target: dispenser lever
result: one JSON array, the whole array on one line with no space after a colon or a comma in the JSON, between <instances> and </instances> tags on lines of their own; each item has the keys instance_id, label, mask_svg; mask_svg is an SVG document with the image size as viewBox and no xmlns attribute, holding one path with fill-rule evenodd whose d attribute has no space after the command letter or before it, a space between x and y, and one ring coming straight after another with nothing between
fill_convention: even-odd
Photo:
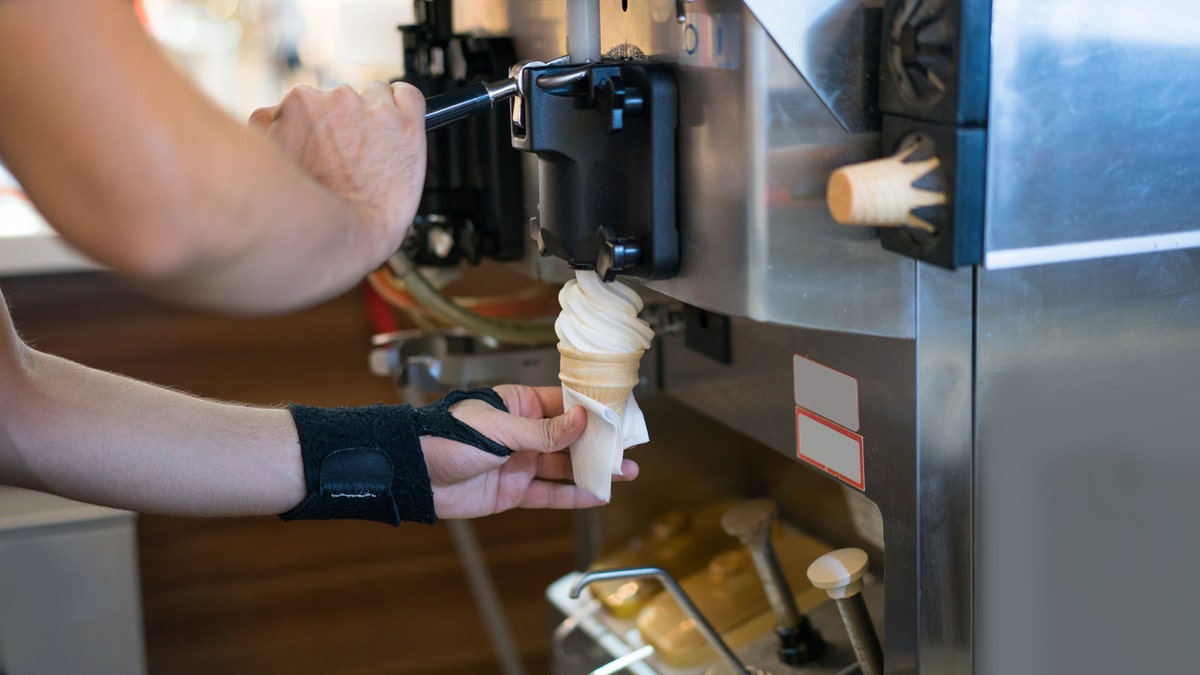
<instances>
[{"instance_id":1,"label":"dispenser lever","mask_svg":"<svg viewBox=\"0 0 1200 675\"><path fill-rule=\"evenodd\" d=\"M769 499L754 499L731 508L721 519L721 525L727 533L738 538L748 549L776 620L776 632L780 642L779 658L788 665L798 666L819 658L824 651L825 645L820 635L796 606L794 598L771 540L772 528L777 515L776 503Z\"/></svg>"},{"instance_id":2,"label":"dispenser lever","mask_svg":"<svg viewBox=\"0 0 1200 675\"><path fill-rule=\"evenodd\" d=\"M490 82L481 82L426 99L425 127L427 132L433 131L458 121L489 110L494 104L522 94L521 87L522 74L526 68L565 63L568 57L564 56L547 62L529 60L520 62L510 68L510 77Z\"/></svg>"},{"instance_id":3,"label":"dispenser lever","mask_svg":"<svg viewBox=\"0 0 1200 675\"><path fill-rule=\"evenodd\" d=\"M489 110L494 103L510 98L518 94L517 80L513 77L488 83L477 83L457 90L431 97L426 100L425 126L427 133L466 118Z\"/></svg>"},{"instance_id":4,"label":"dispenser lever","mask_svg":"<svg viewBox=\"0 0 1200 675\"><path fill-rule=\"evenodd\" d=\"M844 548L825 554L813 562L807 570L807 575L814 586L825 590L835 601L844 623L863 675L883 675L883 659L882 648L862 595L862 578L867 568L868 557L865 551L857 548Z\"/></svg>"}]
</instances>

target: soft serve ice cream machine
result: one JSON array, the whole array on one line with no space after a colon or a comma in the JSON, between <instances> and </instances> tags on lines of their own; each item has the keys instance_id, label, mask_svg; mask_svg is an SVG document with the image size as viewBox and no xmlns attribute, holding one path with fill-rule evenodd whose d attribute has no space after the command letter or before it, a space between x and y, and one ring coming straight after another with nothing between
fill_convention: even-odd
<instances>
[{"instance_id":1,"label":"soft serve ice cream machine","mask_svg":"<svg viewBox=\"0 0 1200 675\"><path fill-rule=\"evenodd\" d=\"M525 211L518 225L539 251L519 264L531 274L563 279L563 261L639 288L649 302L683 307L678 323L664 322L644 365L663 395L750 438L804 476L763 488L788 521L816 529L838 509L851 512L855 530L833 546L862 546L871 557L773 538L803 561L763 549L770 508L757 501L713 515L753 553L773 609L764 634L792 629L792 659L783 645L752 665L766 672L1001 673L1156 672L1198 662L1200 548L1190 531L1200 462L1194 421L1200 408L1200 207L1200 13L1183 0L1126 3L1113 0L461 0L454 3L456 33L509 36L521 59L569 59L515 70L523 81L503 119L524 168ZM751 665L747 654L714 642L709 663L677 671L653 659L614 665L640 672L716 672ZM819 508L798 507L813 481L840 490L847 500ZM692 447L686 464L712 454L750 465L764 460L733 447ZM772 596L770 582L784 577L812 602ZM670 579L656 580L677 607L692 597ZM647 471L639 481L672 492L672 476ZM676 433L651 421L651 439Z\"/></svg>"}]
</instances>

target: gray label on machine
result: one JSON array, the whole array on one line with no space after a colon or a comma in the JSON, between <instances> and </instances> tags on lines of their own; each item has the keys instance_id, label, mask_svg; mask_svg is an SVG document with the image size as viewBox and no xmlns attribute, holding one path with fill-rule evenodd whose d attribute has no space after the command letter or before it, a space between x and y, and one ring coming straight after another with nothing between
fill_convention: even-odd
<instances>
[{"instance_id":1,"label":"gray label on machine","mask_svg":"<svg viewBox=\"0 0 1200 675\"><path fill-rule=\"evenodd\" d=\"M848 429L857 432L860 427L857 383L856 379L846 374L797 355L793 356L795 404Z\"/></svg>"}]
</instances>

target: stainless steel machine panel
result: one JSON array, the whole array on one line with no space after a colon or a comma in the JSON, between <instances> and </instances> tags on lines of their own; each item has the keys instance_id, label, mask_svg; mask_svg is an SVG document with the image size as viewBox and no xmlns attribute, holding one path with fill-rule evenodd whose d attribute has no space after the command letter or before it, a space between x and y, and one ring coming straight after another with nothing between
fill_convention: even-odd
<instances>
[{"instance_id":1,"label":"stainless steel machine panel","mask_svg":"<svg viewBox=\"0 0 1200 675\"><path fill-rule=\"evenodd\" d=\"M1200 455L1196 454L1200 400L1200 252L1190 250L980 274L978 283L976 497L976 673L989 674L1180 672L1192 670L1200 659L1200 586L1195 579L1200 553L1195 534L1195 489L1200 477Z\"/></svg>"},{"instance_id":2,"label":"stainless steel machine panel","mask_svg":"<svg viewBox=\"0 0 1200 675\"><path fill-rule=\"evenodd\" d=\"M878 136L870 132L848 134L740 0L700 0L684 3L685 22L678 22L674 1L651 1L601 2L601 52L633 44L651 59L679 64L680 120L678 132L681 269L677 278L648 284L655 290L710 311L779 324L906 338L914 337L914 262L881 249L876 235L868 229L847 229L834 223L824 203L825 182L835 167L878 156ZM466 0L459 3L455 21L459 30L514 34L523 58L551 58L564 52L565 44L551 37L563 34L563 0ZM828 18L811 13L797 19L810 22L815 40L823 35L817 28Z\"/></svg>"},{"instance_id":3,"label":"stainless steel machine panel","mask_svg":"<svg viewBox=\"0 0 1200 675\"><path fill-rule=\"evenodd\" d=\"M1191 0L1151 0L1136 3L1119 0L994 0L986 197L985 266L999 268L1200 246L1200 164L1197 160L1200 138L1200 14Z\"/></svg>"},{"instance_id":4,"label":"stainless steel machine panel","mask_svg":"<svg viewBox=\"0 0 1200 675\"><path fill-rule=\"evenodd\" d=\"M972 578L966 572L972 565L974 466L973 440L973 318L975 276L973 270L950 271L922 264L915 278L918 338L911 340L772 326L748 321L734 321L732 365L722 365L674 344L664 344L662 387L672 397L792 458L798 456L790 362L794 354L812 359L857 379L866 472L864 494L881 509L886 547L885 586L886 671L893 674L971 672L974 627Z\"/></svg>"},{"instance_id":5,"label":"stainless steel machine panel","mask_svg":"<svg viewBox=\"0 0 1200 675\"><path fill-rule=\"evenodd\" d=\"M842 228L833 221L823 201L828 173L843 164L871 157L878 152L876 134L847 134L748 12L742 11L743 57L739 70L682 65L680 87L683 115L680 132L682 268L677 278L650 284L652 288L685 302L722 313L775 323L898 337L913 336L913 261L883 251L873 231ZM693 14L693 21L713 20L711 15Z\"/></svg>"},{"instance_id":6,"label":"stainless steel machine panel","mask_svg":"<svg viewBox=\"0 0 1200 675\"><path fill-rule=\"evenodd\" d=\"M879 122L877 69L879 56L878 41L871 38L881 34L880 15L877 11L883 4L882 0L809 0L805 2L790 2L786 0L746 0L746 4L771 37L847 131L857 132L878 130Z\"/></svg>"}]
</instances>

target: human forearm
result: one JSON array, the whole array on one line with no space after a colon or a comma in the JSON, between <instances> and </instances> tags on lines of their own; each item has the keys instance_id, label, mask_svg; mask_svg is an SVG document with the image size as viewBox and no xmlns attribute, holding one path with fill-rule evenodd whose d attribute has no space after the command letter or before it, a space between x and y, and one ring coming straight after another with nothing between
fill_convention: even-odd
<instances>
[{"instance_id":1,"label":"human forearm","mask_svg":"<svg viewBox=\"0 0 1200 675\"><path fill-rule=\"evenodd\" d=\"M264 314L288 311L314 304L350 289L395 249L366 239L352 207L327 191L304 185L306 177L295 177L295 183L270 190L263 183L249 205L237 215L218 211L213 205L231 206L213 189L207 197L193 196L195 223L187 228L193 232L211 229L214 222L235 222L240 228L222 241L198 241L187 232L170 241L161 233L151 234L143 261L116 268L121 275L144 293L194 307L238 314ZM174 251L169 261L153 261L154 251ZM140 217L150 220L153 216L144 212Z\"/></svg>"},{"instance_id":2,"label":"human forearm","mask_svg":"<svg viewBox=\"0 0 1200 675\"><path fill-rule=\"evenodd\" d=\"M418 493L426 495L421 518L397 508L393 515L428 522L433 514L448 518L476 517L513 508L583 508L600 504L600 499L567 482L572 474L569 455L562 451L582 434L587 419L580 408L564 413L561 389L502 386L493 394L456 395L418 412L406 406L376 406L310 414L306 419L336 421L316 430L311 424L302 450L296 410L258 408L206 400L90 368L30 349L19 339L0 294L0 484L38 489L85 501L146 512L198 516L258 515L290 512L290 517L349 517L325 511L298 513L295 507L329 497L353 500L380 485L400 503L411 504ZM368 461L356 467L362 474L344 473L370 451L401 454L414 460L404 466L389 454L391 470L381 474L379 463ZM623 480L637 476L637 466L627 460L622 467ZM326 460L337 454L344 461L333 462L326 471ZM305 461L320 469L305 475ZM361 509L351 509L353 517L364 517ZM451 416L469 428L449 423Z\"/></svg>"},{"instance_id":3,"label":"human forearm","mask_svg":"<svg viewBox=\"0 0 1200 675\"><path fill-rule=\"evenodd\" d=\"M6 105L0 120L0 154L50 223L75 247L159 295L213 309L251 313L287 310L335 295L358 281L397 248L416 207L424 168L423 102L410 91L366 101L354 95L330 96L316 101L295 97L285 125L266 138L225 115L177 73L133 18L127 0L9 0L0 4L0 98Z\"/></svg>"},{"instance_id":4,"label":"human forearm","mask_svg":"<svg viewBox=\"0 0 1200 675\"><path fill-rule=\"evenodd\" d=\"M28 349L14 372L8 359L0 427L0 479L7 484L49 491L79 500L145 512L202 516L224 516L280 513L296 505L304 495L304 481L295 429L287 410L248 407L204 400L89 368Z\"/></svg>"}]
</instances>

